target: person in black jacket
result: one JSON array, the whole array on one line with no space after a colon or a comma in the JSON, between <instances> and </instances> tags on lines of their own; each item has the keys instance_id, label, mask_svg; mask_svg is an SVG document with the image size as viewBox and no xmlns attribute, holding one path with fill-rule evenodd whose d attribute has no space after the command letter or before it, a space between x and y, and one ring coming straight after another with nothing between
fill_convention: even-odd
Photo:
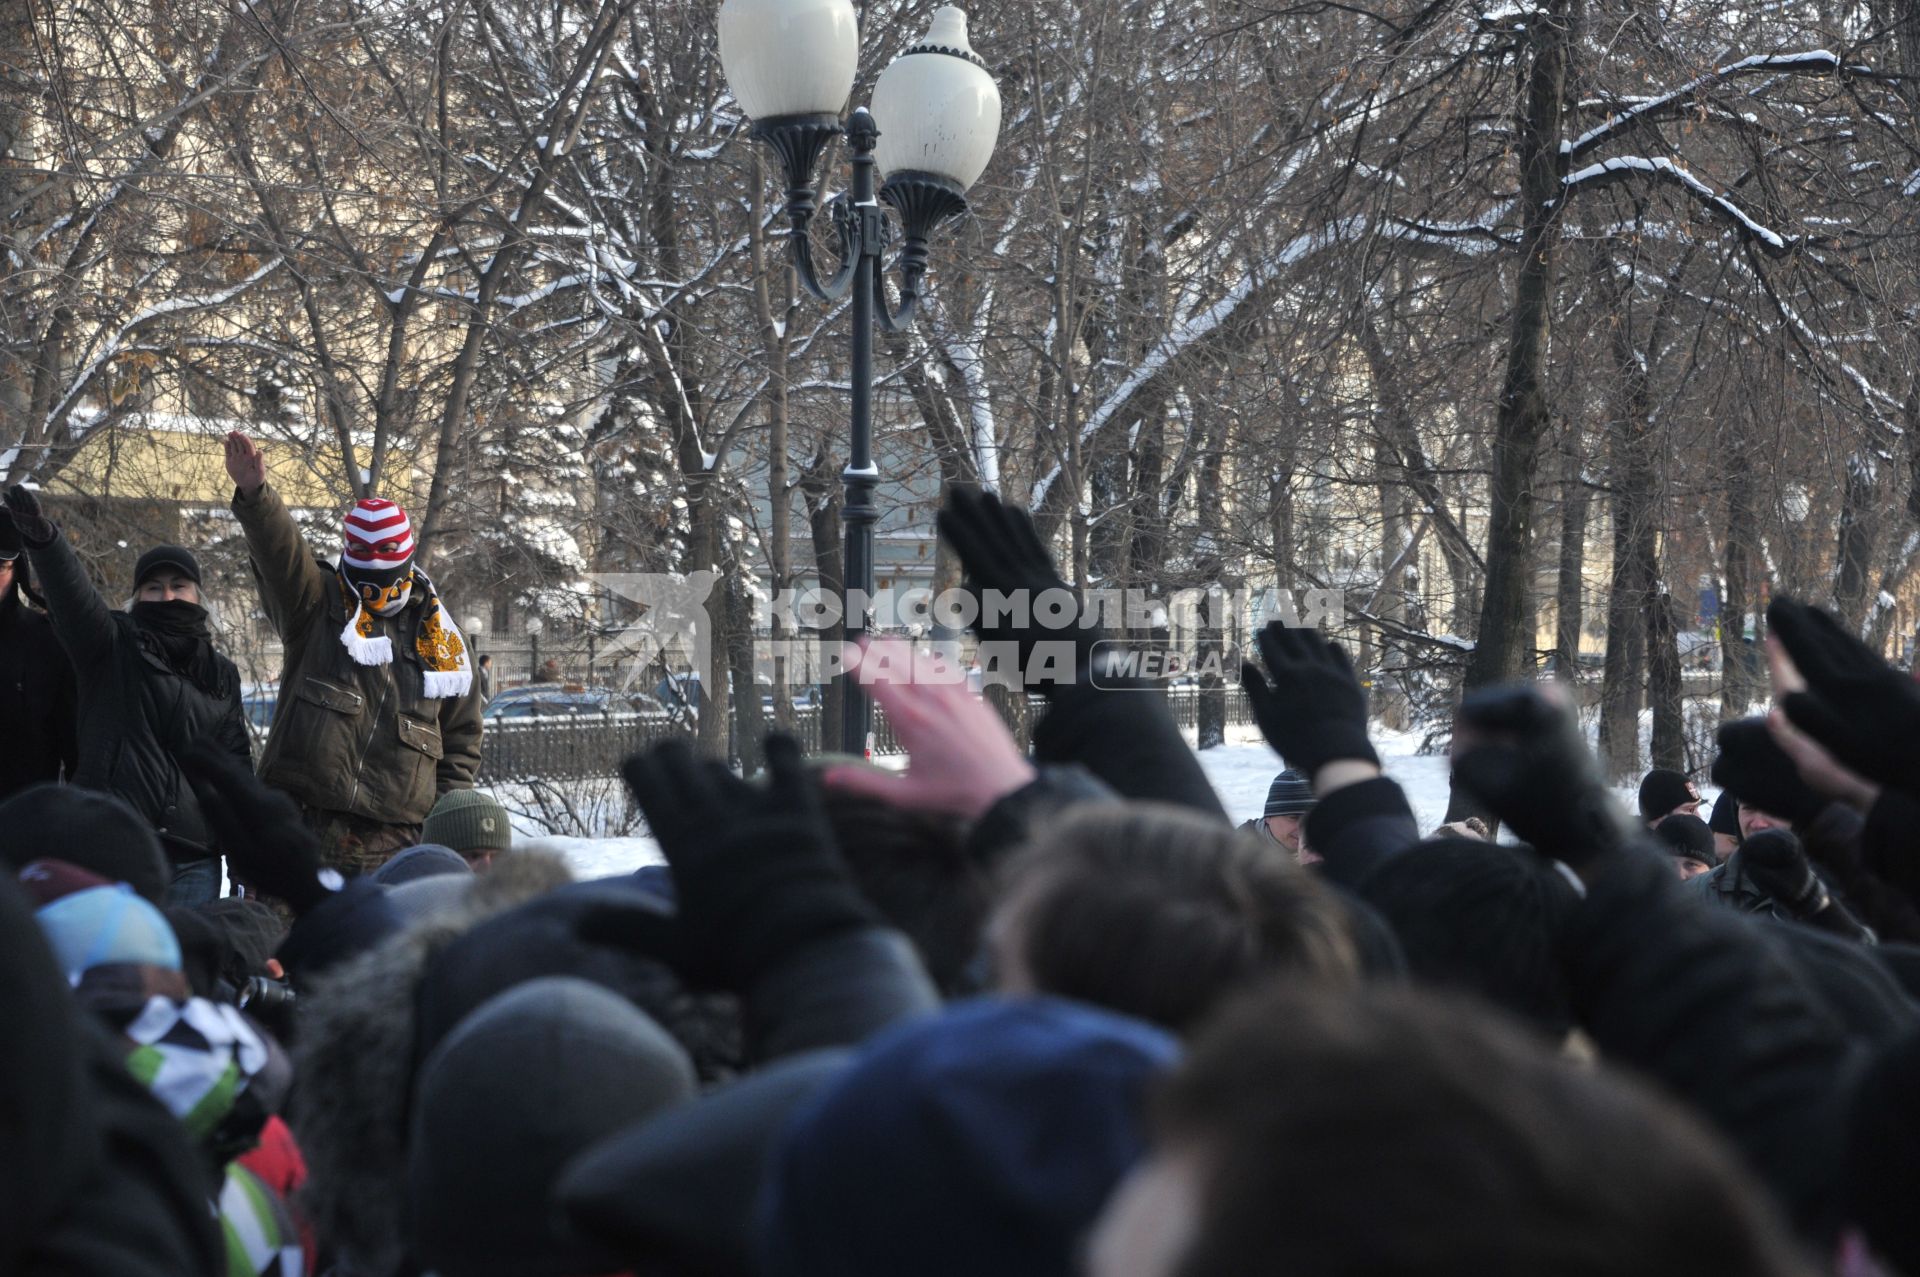
<instances>
[{"instance_id":1,"label":"person in black jacket","mask_svg":"<svg viewBox=\"0 0 1920 1277\"><path fill-rule=\"evenodd\" d=\"M0 509L0 719L8 728L0 737L0 801L37 783L55 781L73 774L77 762L74 720L75 692L73 673L44 613L28 605L32 595L29 570L16 529L6 512Z\"/></svg>"},{"instance_id":2,"label":"person in black jacket","mask_svg":"<svg viewBox=\"0 0 1920 1277\"><path fill-rule=\"evenodd\" d=\"M239 673L233 663L213 648L196 557L180 546L158 546L142 554L135 571L135 600L127 612L111 610L89 579L77 555L28 490L15 485L6 498L15 526L42 583L52 628L79 677L78 716L79 759L74 783L118 795L153 825L173 865L167 904L196 905L218 897L220 877L218 850L195 795L178 768L175 756L205 736L250 765L250 742L241 706Z\"/></svg>"}]
</instances>

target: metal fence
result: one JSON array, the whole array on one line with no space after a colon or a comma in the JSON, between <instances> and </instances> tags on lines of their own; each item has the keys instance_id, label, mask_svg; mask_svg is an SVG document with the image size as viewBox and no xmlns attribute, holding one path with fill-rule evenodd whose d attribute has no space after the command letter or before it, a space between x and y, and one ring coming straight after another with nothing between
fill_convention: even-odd
<instances>
[{"instance_id":1,"label":"metal fence","mask_svg":"<svg viewBox=\"0 0 1920 1277\"><path fill-rule=\"evenodd\" d=\"M630 755L669 738L691 739L692 722L660 714L618 713L581 715L487 720L482 742L481 779L485 784L538 780L570 780L618 777L620 763ZM1175 722L1183 728L1197 729L1201 693L1194 687L1168 689L1165 696ZM806 752L818 752L821 740L821 711L818 707L795 708L792 731ZM903 754L883 710L874 706L874 752L878 757ZM1226 722L1231 725L1253 726L1252 715L1242 688L1226 688ZM1044 698L1029 696L1027 723L1036 720L1045 708ZM1025 744L1023 725L1016 725L1016 734Z\"/></svg>"}]
</instances>

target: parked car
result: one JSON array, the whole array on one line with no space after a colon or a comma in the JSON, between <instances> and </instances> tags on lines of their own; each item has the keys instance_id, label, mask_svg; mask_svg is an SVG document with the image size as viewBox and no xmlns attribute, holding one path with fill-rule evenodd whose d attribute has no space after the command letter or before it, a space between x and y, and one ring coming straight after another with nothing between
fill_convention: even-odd
<instances>
[{"instance_id":1,"label":"parked car","mask_svg":"<svg viewBox=\"0 0 1920 1277\"><path fill-rule=\"evenodd\" d=\"M660 714L667 712L661 704L643 692L572 685L535 685L501 690L487 705L482 718L489 720L508 720L631 713Z\"/></svg>"},{"instance_id":2,"label":"parked car","mask_svg":"<svg viewBox=\"0 0 1920 1277\"><path fill-rule=\"evenodd\" d=\"M271 727L277 704L278 686L269 684L256 686L243 691L242 698L243 713L251 726L263 732Z\"/></svg>"}]
</instances>

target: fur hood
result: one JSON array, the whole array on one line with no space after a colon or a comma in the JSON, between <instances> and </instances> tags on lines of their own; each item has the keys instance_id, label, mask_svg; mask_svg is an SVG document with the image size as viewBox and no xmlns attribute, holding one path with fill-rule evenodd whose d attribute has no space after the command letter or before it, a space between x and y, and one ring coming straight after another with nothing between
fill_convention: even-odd
<instances>
[{"instance_id":1,"label":"fur hood","mask_svg":"<svg viewBox=\"0 0 1920 1277\"><path fill-rule=\"evenodd\" d=\"M291 1122L310 1172L301 1203L326 1248L334 1252L343 1272L379 1277L395 1272L402 1258L402 1203L405 1189L407 1120L413 1082L415 994L431 955L485 919L569 883L573 876L558 856L519 850L497 860L489 873L475 877L458 908L414 924L377 947L330 969L300 1005L299 1039L295 1051L297 1090Z\"/></svg>"}]
</instances>

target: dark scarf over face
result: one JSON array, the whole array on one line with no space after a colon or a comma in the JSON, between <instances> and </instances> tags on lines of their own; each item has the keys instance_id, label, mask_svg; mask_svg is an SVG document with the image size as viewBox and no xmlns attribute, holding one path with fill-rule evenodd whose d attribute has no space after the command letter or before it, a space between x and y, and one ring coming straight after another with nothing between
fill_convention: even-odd
<instances>
[{"instance_id":1,"label":"dark scarf over face","mask_svg":"<svg viewBox=\"0 0 1920 1277\"><path fill-rule=\"evenodd\" d=\"M213 650L207 610L201 605L183 600L136 601L129 612L152 647L162 654L168 666L208 695L224 699L234 691L225 667Z\"/></svg>"}]
</instances>

